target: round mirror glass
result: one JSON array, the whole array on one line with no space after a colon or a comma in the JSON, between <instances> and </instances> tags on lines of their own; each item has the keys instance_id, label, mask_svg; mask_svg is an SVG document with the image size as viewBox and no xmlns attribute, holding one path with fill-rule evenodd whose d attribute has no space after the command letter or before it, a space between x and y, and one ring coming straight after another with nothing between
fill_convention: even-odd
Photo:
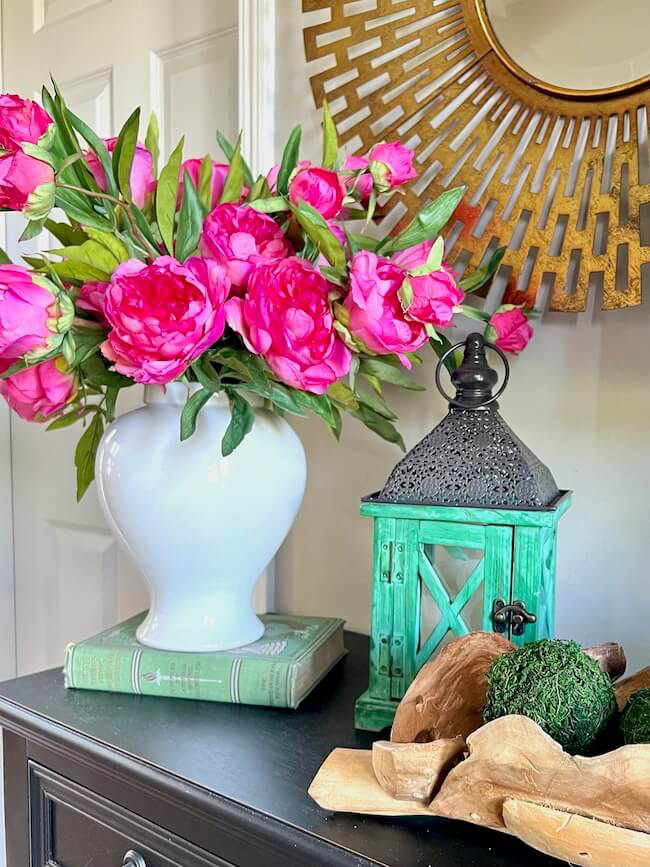
<instances>
[{"instance_id":1,"label":"round mirror glass","mask_svg":"<svg viewBox=\"0 0 650 867\"><path fill-rule=\"evenodd\" d=\"M560 90L599 91L623 90L631 83L650 76L650 0L537 0L475 0L482 4L493 34L505 54L526 73L552 88Z\"/></svg>"}]
</instances>

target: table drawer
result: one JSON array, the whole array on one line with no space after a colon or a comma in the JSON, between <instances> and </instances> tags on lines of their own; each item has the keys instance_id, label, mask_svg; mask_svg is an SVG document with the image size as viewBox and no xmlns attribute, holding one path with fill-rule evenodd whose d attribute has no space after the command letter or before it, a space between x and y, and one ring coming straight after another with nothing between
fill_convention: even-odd
<instances>
[{"instance_id":1,"label":"table drawer","mask_svg":"<svg viewBox=\"0 0 650 867\"><path fill-rule=\"evenodd\" d=\"M93 792L31 761L29 767L30 795L31 867L135 867L234 867L231 863L215 856Z\"/></svg>"}]
</instances>

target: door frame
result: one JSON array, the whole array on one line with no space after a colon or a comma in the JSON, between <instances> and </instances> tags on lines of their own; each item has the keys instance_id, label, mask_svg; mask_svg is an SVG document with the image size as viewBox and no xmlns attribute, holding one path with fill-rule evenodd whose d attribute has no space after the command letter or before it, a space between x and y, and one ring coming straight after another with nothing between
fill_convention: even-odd
<instances>
[{"instance_id":1,"label":"door frame","mask_svg":"<svg viewBox=\"0 0 650 867\"><path fill-rule=\"evenodd\" d=\"M275 26L276 0L238 0L238 42L239 126L243 133L243 151L247 156L254 172L269 168L273 163L275 79ZM13 427L11 413L4 401L0 399L0 680L15 677L17 657L16 649L15 568L12 438ZM275 597L275 570L273 561L258 582L254 595L254 602L258 610L273 610ZM3 6L0 1L0 93L4 88L4 59L2 49ZM5 217L0 219L0 246L5 247Z\"/></svg>"}]
</instances>

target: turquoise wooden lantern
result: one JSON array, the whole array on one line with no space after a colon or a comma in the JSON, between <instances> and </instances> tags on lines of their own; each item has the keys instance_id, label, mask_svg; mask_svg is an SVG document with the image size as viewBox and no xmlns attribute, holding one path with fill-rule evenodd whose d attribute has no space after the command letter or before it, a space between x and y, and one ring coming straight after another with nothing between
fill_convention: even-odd
<instances>
[{"instance_id":1,"label":"turquoise wooden lantern","mask_svg":"<svg viewBox=\"0 0 650 867\"><path fill-rule=\"evenodd\" d=\"M394 469L381 491L363 500L361 514L374 518L374 561L369 688L356 702L356 727L376 731L391 724L397 705L420 667L448 641L474 630L500 631L516 644L553 636L557 523L570 504L570 491L559 491L548 468L523 444L498 413L497 399L508 383L508 361L497 347L484 343L481 334L473 334L446 353L465 345L464 360L451 376L457 394L451 399L440 386L441 360L436 371L436 383L449 402L449 412L436 428L411 450ZM492 393L498 376L486 361L486 345L501 355L507 373L497 394Z\"/></svg>"}]
</instances>

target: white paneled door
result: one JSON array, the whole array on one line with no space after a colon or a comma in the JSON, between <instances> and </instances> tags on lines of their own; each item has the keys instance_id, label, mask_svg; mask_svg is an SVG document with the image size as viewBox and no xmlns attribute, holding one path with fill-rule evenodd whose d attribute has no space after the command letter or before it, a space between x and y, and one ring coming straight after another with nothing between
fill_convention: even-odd
<instances>
[{"instance_id":1,"label":"white paneled door","mask_svg":"<svg viewBox=\"0 0 650 867\"><path fill-rule=\"evenodd\" d=\"M105 136L115 134L136 105L142 105L144 124L152 108L159 115L164 156L186 134L185 157L216 154L214 132L217 127L229 137L236 136L238 125L238 0L2 0L2 40L3 90L36 97L51 71L73 109ZM0 574L0 676L11 676L14 641L16 673L22 674L61 663L65 643L91 635L146 605L143 582L106 529L93 486L79 506L75 500L73 453L79 430L73 429L45 432L43 428L12 417L10 428L4 406L0 411L0 542L2 553ZM17 240L21 228L16 219L8 218L6 245L14 260L19 262ZM142 396L136 390L121 399L120 412L137 405ZM15 586L15 640L9 588ZM13 554L9 516L13 510Z\"/></svg>"}]
</instances>

